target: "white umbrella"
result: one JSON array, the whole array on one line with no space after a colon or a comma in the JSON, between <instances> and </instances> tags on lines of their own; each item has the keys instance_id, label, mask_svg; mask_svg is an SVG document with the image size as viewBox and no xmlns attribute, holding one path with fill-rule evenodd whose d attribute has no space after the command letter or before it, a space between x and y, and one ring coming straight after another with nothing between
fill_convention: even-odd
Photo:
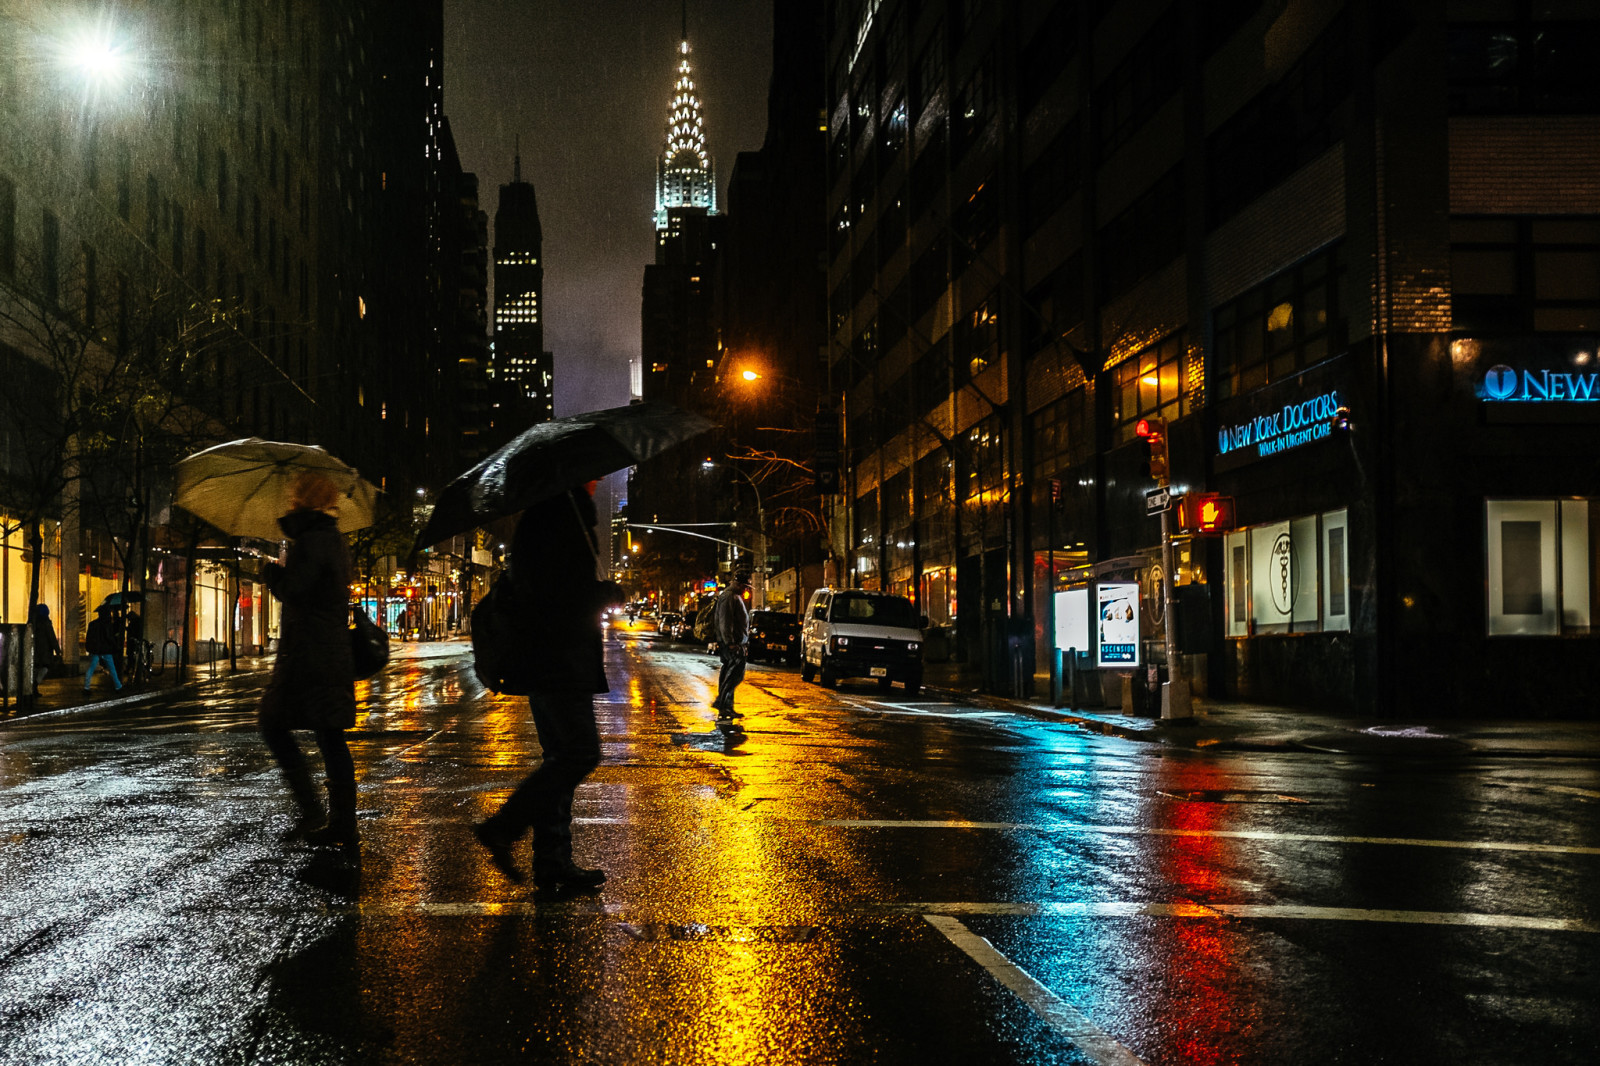
<instances>
[{"instance_id":1,"label":"white umbrella","mask_svg":"<svg viewBox=\"0 0 1600 1066\"><path fill-rule=\"evenodd\" d=\"M338 528L345 533L372 525L378 490L351 467L318 446L249 438L213 446L181 460L176 466L177 484L174 502L230 535L276 541L284 537L276 521L289 510L289 487L304 471L314 471L328 478L342 493L337 512Z\"/></svg>"}]
</instances>

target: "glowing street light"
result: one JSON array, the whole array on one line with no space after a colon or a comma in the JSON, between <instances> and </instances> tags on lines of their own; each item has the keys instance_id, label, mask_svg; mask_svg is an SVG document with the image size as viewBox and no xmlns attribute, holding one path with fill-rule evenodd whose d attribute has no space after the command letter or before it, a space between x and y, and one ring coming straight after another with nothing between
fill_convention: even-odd
<instances>
[{"instance_id":1,"label":"glowing street light","mask_svg":"<svg viewBox=\"0 0 1600 1066\"><path fill-rule=\"evenodd\" d=\"M752 369L746 369L741 372L741 378L747 382L754 382L761 379L763 375Z\"/></svg>"},{"instance_id":2,"label":"glowing street light","mask_svg":"<svg viewBox=\"0 0 1600 1066\"><path fill-rule=\"evenodd\" d=\"M118 88L131 76L136 61L127 41L118 39L109 26L103 25L80 28L67 34L58 41L56 51L59 65L79 78L88 89L98 91Z\"/></svg>"}]
</instances>

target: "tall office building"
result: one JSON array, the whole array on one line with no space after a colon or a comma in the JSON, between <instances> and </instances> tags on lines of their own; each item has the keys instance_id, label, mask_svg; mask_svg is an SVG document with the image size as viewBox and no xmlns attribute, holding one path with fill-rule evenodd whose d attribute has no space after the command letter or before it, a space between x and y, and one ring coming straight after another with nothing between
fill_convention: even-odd
<instances>
[{"instance_id":1,"label":"tall office building","mask_svg":"<svg viewBox=\"0 0 1600 1066\"><path fill-rule=\"evenodd\" d=\"M718 344L713 321L715 252L726 220L717 214L714 167L705 145L703 118L688 58L689 48L686 32L678 47L679 59L662 152L658 160L655 209L656 243L655 263L646 267L644 280L642 351L644 367L643 396L694 406L699 392L714 376Z\"/></svg>"},{"instance_id":2,"label":"tall office building","mask_svg":"<svg viewBox=\"0 0 1600 1066\"><path fill-rule=\"evenodd\" d=\"M678 58L663 147L657 165L655 225L656 229L655 262L645 267L642 297L642 396L648 400L665 400L690 409L706 408L720 347L714 316L716 300L716 254L727 218L717 214L714 170L705 142L703 119L688 58L689 48L686 31L678 46ZM629 511L635 518L691 521L703 519L703 496L709 499L710 480L700 475L699 460L680 450L651 461L629 488Z\"/></svg>"},{"instance_id":3,"label":"tall office building","mask_svg":"<svg viewBox=\"0 0 1600 1066\"><path fill-rule=\"evenodd\" d=\"M545 421L553 417L553 355L544 349L542 233L534 187L522 179L519 151L514 158L513 182L500 186L494 229L494 339L492 361L493 423L504 428L509 420L513 430L530 421Z\"/></svg>"}]
</instances>

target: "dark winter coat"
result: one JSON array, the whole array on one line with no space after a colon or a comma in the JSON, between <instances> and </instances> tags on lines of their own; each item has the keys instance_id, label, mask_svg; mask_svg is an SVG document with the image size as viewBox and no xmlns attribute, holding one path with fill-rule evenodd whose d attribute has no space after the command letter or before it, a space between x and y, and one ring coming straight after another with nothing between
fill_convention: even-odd
<instances>
[{"instance_id":1,"label":"dark winter coat","mask_svg":"<svg viewBox=\"0 0 1600 1066\"><path fill-rule=\"evenodd\" d=\"M35 663L42 666L59 662L62 654L61 649L48 608L45 604L36 604L32 616Z\"/></svg>"},{"instance_id":2,"label":"dark winter coat","mask_svg":"<svg viewBox=\"0 0 1600 1066\"><path fill-rule=\"evenodd\" d=\"M616 584L596 579L595 507L587 491L576 488L530 507L519 521L513 537L510 564L528 657L527 681L532 689L542 692L595 694L610 691L603 667L601 613L608 604L621 601Z\"/></svg>"},{"instance_id":3,"label":"dark winter coat","mask_svg":"<svg viewBox=\"0 0 1600 1066\"><path fill-rule=\"evenodd\" d=\"M354 670L349 630L349 587L351 566L347 548L334 518L317 510L297 510L279 519L279 526L291 541L285 565L269 562L263 570L267 589L283 603L279 645L273 672L259 712L263 726L303 729L352 727L355 721Z\"/></svg>"},{"instance_id":4,"label":"dark winter coat","mask_svg":"<svg viewBox=\"0 0 1600 1066\"><path fill-rule=\"evenodd\" d=\"M102 615L89 623L86 634L85 649L90 655L114 655L118 650L114 625L111 620Z\"/></svg>"}]
</instances>

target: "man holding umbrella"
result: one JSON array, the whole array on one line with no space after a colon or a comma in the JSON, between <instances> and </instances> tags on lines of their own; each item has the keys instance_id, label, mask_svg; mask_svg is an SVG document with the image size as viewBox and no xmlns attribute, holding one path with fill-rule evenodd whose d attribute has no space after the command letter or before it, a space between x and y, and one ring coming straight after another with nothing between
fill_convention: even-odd
<instances>
[{"instance_id":1,"label":"man holding umbrella","mask_svg":"<svg viewBox=\"0 0 1600 1066\"><path fill-rule=\"evenodd\" d=\"M577 866L572 855L571 812L574 790L600 761L600 746L592 696L609 690L603 667L601 610L624 599L620 587L597 576L598 547L593 489L598 478L644 461L713 426L708 420L659 402L643 402L538 423L444 487L417 542L417 551L493 519L522 513L513 538L507 573L515 602L514 636L503 650L519 663L517 682L495 690L528 694L543 760L493 815L472 827L496 867L513 880L522 880L511 848L532 827L535 884L551 890L595 888L605 881L604 871ZM490 597L501 595L498 582Z\"/></svg>"},{"instance_id":2,"label":"man holding umbrella","mask_svg":"<svg viewBox=\"0 0 1600 1066\"><path fill-rule=\"evenodd\" d=\"M571 811L575 789L601 761L600 741L593 705L593 695L610 691L603 667L601 615L604 608L624 601L619 585L596 579L596 512L592 497L596 482L592 481L529 506L518 523L512 542L509 570L523 627L519 638L526 655L523 676L542 753L542 763L526 777L495 814L473 826L475 837L488 850L495 865L512 880L522 880L511 850L531 826L533 833L533 873L536 886L553 891L594 889L606 880L603 870L577 866L572 853Z\"/></svg>"}]
</instances>

